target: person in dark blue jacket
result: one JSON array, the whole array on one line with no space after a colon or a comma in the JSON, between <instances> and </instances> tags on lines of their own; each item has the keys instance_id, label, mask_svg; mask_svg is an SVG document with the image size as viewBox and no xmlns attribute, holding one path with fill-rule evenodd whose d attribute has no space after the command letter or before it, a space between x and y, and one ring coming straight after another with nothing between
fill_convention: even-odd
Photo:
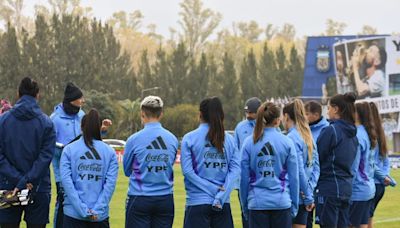
<instances>
[{"instance_id":1,"label":"person in dark blue jacket","mask_svg":"<svg viewBox=\"0 0 400 228\"><path fill-rule=\"evenodd\" d=\"M319 155L320 171L320 176L317 184L316 197L317 195L316 214L316 223L323 227L347 227L349 224L349 214L350 198L352 194L352 182L353 178L352 169L352 165L355 159L357 153L358 141L356 135L357 130L355 126L355 108L354 104L356 97L354 93L347 93L345 94L338 94L334 96L329 100L328 109L328 116L331 121L329 126L323 129L317 141L317 146Z\"/></svg>"},{"instance_id":2,"label":"person in dark blue jacket","mask_svg":"<svg viewBox=\"0 0 400 228\"><path fill-rule=\"evenodd\" d=\"M148 228L154 227L167 228L172 227L174 216L173 185L174 181L173 168L178 148L178 140L172 133L162 127L160 121L162 117L163 106L163 102L160 97L154 96L147 96L141 103L141 119L144 125L143 129L129 137L125 149L123 161L125 174L129 179L129 183L128 196L126 208L126 217L125 228L135 227Z\"/></svg>"},{"instance_id":3,"label":"person in dark blue jacket","mask_svg":"<svg viewBox=\"0 0 400 228\"><path fill-rule=\"evenodd\" d=\"M305 228L307 223L308 214L314 207L314 198L313 193L317 183L320 173L318 153L307 121L306 119L304 105L302 101L297 98L294 102L287 104L283 109L283 119L285 129L288 131L288 136L293 142L296 149L299 169L300 191L299 210L297 215L293 222L293 227L301 227Z\"/></svg>"},{"instance_id":4,"label":"person in dark blue jacket","mask_svg":"<svg viewBox=\"0 0 400 228\"><path fill-rule=\"evenodd\" d=\"M181 148L181 163L186 193L186 205L184 223L185 228L219 227L228 228L233 227L233 222L230 205L230 195L236 181L240 174L239 156L239 152L232 136L225 132L223 123L224 117L223 107L218 97L211 97L203 100L200 104L200 126L196 129L186 134L183 138Z\"/></svg>"},{"instance_id":5,"label":"person in dark blue jacket","mask_svg":"<svg viewBox=\"0 0 400 228\"><path fill-rule=\"evenodd\" d=\"M246 217L249 217L249 223L251 228L264 227L271 228L275 227L290 228L292 225L292 220L296 215L298 210L299 196L299 186L297 152L291 139L275 129L280 125L280 109L272 103L267 102L261 105L257 113L257 120L253 135L253 137L246 138L242 150L243 156L241 162L241 182L240 191L242 208Z\"/></svg>"},{"instance_id":6,"label":"person in dark blue jacket","mask_svg":"<svg viewBox=\"0 0 400 228\"><path fill-rule=\"evenodd\" d=\"M373 219L374 213L381 199L383 198L386 186L390 184L393 186L395 185L395 181L391 177L389 178L390 172L390 166L388 156L388 152L385 134L383 129L382 122L377 106L373 101L369 103L371 109L371 113L377 135L378 144L375 148L374 155L375 166L378 167L384 176L390 179L390 183L388 183L387 179L382 181L382 178L375 174L374 176L376 192L372 203L371 204L370 212L369 217L368 227L373 227Z\"/></svg>"},{"instance_id":7,"label":"person in dark blue jacket","mask_svg":"<svg viewBox=\"0 0 400 228\"><path fill-rule=\"evenodd\" d=\"M242 122L238 123L235 129L234 134L235 141L239 151L240 151L242 145L244 140L248 137L253 134L253 132L255 125L255 120L257 116L257 111L260 105L261 105L261 101L260 99L256 97L252 97L247 100L245 104L244 110L245 110L246 119L241 121ZM242 213L242 224L243 228L248 228L249 226L248 221L243 215L243 211ZM240 179L238 179L236 184L235 185L235 189L239 189L240 183ZM239 196L239 202L240 200L240 194ZM241 160L241 155L240 158Z\"/></svg>"},{"instance_id":8,"label":"person in dark blue jacket","mask_svg":"<svg viewBox=\"0 0 400 228\"><path fill-rule=\"evenodd\" d=\"M115 151L108 145L101 140L101 123L98 112L93 108L83 117L81 125L82 131L82 136L78 139L65 147L61 156L60 167L61 182L64 189L64 201L63 205L64 209L63 228L74 228L78 227L83 228L109 228L109 204L115 189L118 172L118 163Z\"/></svg>"},{"instance_id":9,"label":"person in dark blue jacket","mask_svg":"<svg viewBox=\"0 0 400 228\"><path fill-rule=\"evenodd\" d=\"M327 120L323 115L322 117L322 107L320 103L312 100L312 101L307 102L304 107L305 107L306 114L314 141L315 142L317 142L317 140L321 132L325 127L329 126L329 122ZM311 228L313 227L314 219L314 210L312 210L309 214L307 220L307 228Z\"/></svg>"},{"instance_id":10,"label":"person in dark blue jacket","mask_svg":"<svg viewBox=\"0 0 400 228\"><path fill-rule=\"evenodd\" d=\"M57 105L50 117L53 121L56 133L56 144L55 153L52 161L53 169L57 190L56 204L54 213L53 226L55 228L62 228L63 220L63 208L62 204L63 200L63 189L61 185L60 170L60 161L63 147L72 141L81 134L81 120L85 114L82 108L85 101L81 89L79 88L71 82L68 82L65 88L63 102ZM102 132L103 134L112 123L111 120L106 119L102 121Z\"/></svg>"},{"instance_id":11,"label":"person in dark blue jacket","mask_svg":"<svg viewBox=\"0 0 400 228\"><path fill-rule=\"evenodd\" d=\"M0 227L13 228L19 227L22 213L24 212L24 218L29 228L36 228L45 227L49 220L49 210L51 186L49 166L54 153L55 135L53 124L48 116L42 112L37 102L39 95L39 88L37 82L27 77L20 82L18 89L18 93L19 99L13 108L0 117L0 189L13 191L14 195L21 190L27 188L31 190L33 198L33 203L26 206L16 206L9 208L0 210Z\"/></svg>"}]
</instances>

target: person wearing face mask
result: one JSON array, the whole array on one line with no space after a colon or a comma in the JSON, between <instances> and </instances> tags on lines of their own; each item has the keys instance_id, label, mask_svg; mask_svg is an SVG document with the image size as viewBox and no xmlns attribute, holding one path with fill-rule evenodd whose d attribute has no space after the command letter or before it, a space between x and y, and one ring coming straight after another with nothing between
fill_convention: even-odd
<instances>
[{"instance_id":1,"label":"person wearing face mask","mask_svg":"<svg viewBox=\"0 0 400 228\"><path fill-rule=\"evenodd\" d=\"M257 111L261 104L261 100L260 99L256 97L252 97L247 100L244 107L246 120L245 119L238 123L235 129L234 134L234 138L239 152L241 148L244 140L248 137L252 135L256 123L255 119L257 118ZM242 212L242 222L243 228L248 228L249 226L248 220L244 217ZM239 190L240 181L240 177L236 184L235 189ZM240 194L239 196L239 201L240 199Z\"/></svg>"},{"instance_id":2,"label":"person wearing face mask","mask_svg":"<svg viewBox=\"0 0 400 228\"><path fill-rule=\"evenodd\" d=\"M57 198L54 219L54 228L62 227L63 221L63 209L62 205L63 199L63 190L61 185L60 172L60 160L63 147L73 141L77 136L81 135L81 120L85 114L82 107L85 102L85 100L81 89L71 82L68 82L65 88L63 101L55 107L53 112L50 117L53 121L56 133L56 150L52 162L57 190ZM103 120L101 130L103 135L112 123L110 119Z\"/></svg>"}]
</instances>

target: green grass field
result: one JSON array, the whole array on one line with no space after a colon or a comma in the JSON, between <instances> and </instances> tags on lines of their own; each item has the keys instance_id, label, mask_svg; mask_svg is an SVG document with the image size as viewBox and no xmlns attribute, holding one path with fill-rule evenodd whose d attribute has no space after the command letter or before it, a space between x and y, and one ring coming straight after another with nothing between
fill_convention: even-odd
<instances>
[{"instance_id":1,"label":"green grass field","mask_svg":"<svg viewBox=\"0 0 400 228\"><path fill-rule=\"evenodd\" d=\"M388 228L393 227L400 227L400 187L392 188L393 187L388 187L383 199L380 204L375 215L375 227L383 227ZM125 215L125 204L128 185L128 178L124 176L122 169L122 164L121 164L116 190L113 196L110 207L110 223L111 227L120 228L124 227ZM174 190L175 204L175 218L173 227L182 227L183 223L185 204L185 193L180 165L175 165L175 186ZM241 222L240 209L236 190L232 194L231 201L232 213L234 221L235 227L241 227ZM53 186L51 209L50 218L51 222L48 227L52 227L52 223L55 200L54 184ZM398 181L400 181L400 170L392 170L391 175Z\"/></svg>"}]
</instances>

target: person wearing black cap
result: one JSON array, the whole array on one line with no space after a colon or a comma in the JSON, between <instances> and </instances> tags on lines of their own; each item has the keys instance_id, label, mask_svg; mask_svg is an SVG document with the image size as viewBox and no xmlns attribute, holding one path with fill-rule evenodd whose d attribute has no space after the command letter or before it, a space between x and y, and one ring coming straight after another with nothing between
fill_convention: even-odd
<instances>
[{"instance_id":1,"label":"person wearing black cap","mask_svg":"<svg viewBox=\"0 0 400 228\"><path fill-rule=\"evenodd\" d=\"M243 142L247 137L252 135L255 125L255 120L257 116L257 111L261 104L261 100L260 99L256 97L252 97L246 101L244 109L246 117L246 119L237 124L236 128L235 129L234 136L236 144L236 145L240 151L243 143ZM245 228L249 227L249 225L248 220L244 217L242 212L242 222L243 228ZM235 184L236 189L239 189L240 180L237 180L236 186Z\"/></svg>"},{"instance_id":2,"label":"person wearing black cap","mask_svg":"<svg viewBox=\"0 0 400 228\"><path fill-rule=\"evenodd\" d=\"M52 163L57 189L57 198L53 224L55 228L62 227L63 221L63 209L62 204L64 196L63 195L63 190L61 185L60 172L60 160L63 147L68 144L81 134L81 120L85 114L82 109L81 109L85 101L81 89L71 82L69 82L65 87L63 102L57 105L50 117L53 121L56 133L56 148ZM103 120L101 131L104 132L112 123L109 119Z\"/></svg>"},{"instance_id":3,"label":"person wearing black cap","mask_svg":"<svg viewBox=\"0 0 400 228\"><path fill-rule=\"evenodd\" d=\"M53 123L47 115L43 113L38 104L37 100L39 96L39 87L37 82L26 76L20 83L18 90L18 100L14 107L0 117L0 189L9 191L9 197L1 197L2 207L5 199L13 199L13 203L18 204L0 210L0 227L5 228L17 228L20 224L22 213L24 213L24 219L28 227L33 228L44 228L49 221L49 211L51 186L50 175L50 163L54 154L55 134ZM16 201L23 192L31 192L26 195L31 198L26 204Z\"/></svg>"}]
</instances>

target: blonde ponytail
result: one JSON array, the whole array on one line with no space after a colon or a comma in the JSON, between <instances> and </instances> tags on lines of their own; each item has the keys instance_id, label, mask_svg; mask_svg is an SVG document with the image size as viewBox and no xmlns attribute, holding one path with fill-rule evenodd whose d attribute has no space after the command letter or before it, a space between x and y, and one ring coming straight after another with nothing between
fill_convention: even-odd
<instances>
[{"instance_id":1,"label":"blonde ponytail","mask_svg":"<svg viewBox=\"0 0 400 228\"><path fill-rule=\"evenodd\" d=\"M308 148L308 157L310 162L312 161L313 155L314 144L310 128L308 124L308 122L305 115L305 110L303 102L299 99L295 99L294 102L294 113L295 119L294 121L296 125L296 127L307 146Z\"/></svg>"}]
</instances>

